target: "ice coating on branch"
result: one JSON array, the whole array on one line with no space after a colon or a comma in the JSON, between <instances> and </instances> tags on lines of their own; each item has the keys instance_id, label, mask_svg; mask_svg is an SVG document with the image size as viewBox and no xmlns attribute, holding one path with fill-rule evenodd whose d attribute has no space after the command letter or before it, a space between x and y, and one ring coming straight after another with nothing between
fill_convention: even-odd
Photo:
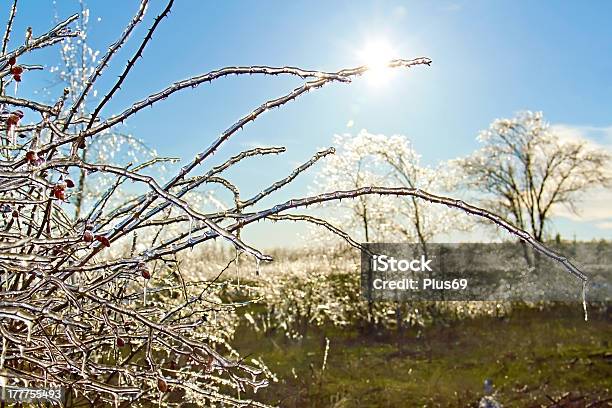
<instances>
[{"instance_id":1,"label":"ice coating on branch","mask_svg":"<svg viewBox=\"0 0 612 408\"><path fill-rule=\"evenodd\" d=\"M584 316L584 320L588 322L587 302L586 302L587 282L588 281L584 280L582 282L582 301Z\"/></svg>"}]
</instances>

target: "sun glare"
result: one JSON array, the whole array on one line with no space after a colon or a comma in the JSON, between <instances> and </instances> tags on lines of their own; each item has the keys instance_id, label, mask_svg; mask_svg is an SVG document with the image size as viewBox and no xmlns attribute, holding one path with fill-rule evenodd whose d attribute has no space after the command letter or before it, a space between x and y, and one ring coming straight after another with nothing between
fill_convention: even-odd
<instances>
[{"instance_id":1,"label":"sun glare","mask_svg":"<svg viewBox=\"0 0 612 408\"><path fill-rule=\"evenodd\" d=\"M388 67L388 63L393 59L398 57L394 49L385 40L374 40L366 43L366 44L361 50L357 52L358 57L361 63L368 66L368 71L363 75L372 85L381 85L387 82L392 77L394 70Z\"/></svg>"}]
</instances>

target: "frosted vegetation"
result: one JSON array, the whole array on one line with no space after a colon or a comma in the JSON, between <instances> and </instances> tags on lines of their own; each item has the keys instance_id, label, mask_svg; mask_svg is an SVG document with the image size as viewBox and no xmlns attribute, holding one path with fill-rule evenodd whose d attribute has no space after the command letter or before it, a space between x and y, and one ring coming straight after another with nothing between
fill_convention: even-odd
<instances>
[{"instance_id":1,"label":"frosted vegetation","mask_svg":"<svg viewBox=\"0 0 612 408\"><path fill-rule=\"evenodd\" d=\"M359 241L384 239L417 240L424 246L438 235L455 228L468 229L476 218L488 221L544 256L560 261L569 273L586 283L588 277L567 259L543 244L544 233L519 222L536 207L543 231L547 207L570 201L586 187L609 182L603 172L586 184L577 183L586 173L571 177L530 178L527 185L517 185L515 221L503 204L479 207L438 194L452 193L468 177L483 178L479 169L496 165L477 158L461 166L449 162L433 169L422 165L406 137L369 134L336 137L335 148L323 150L292 172L248 198L224 174L244 160L269 160L285 151L283 146L245 150L213 167L208 161L227 141L262 114L330 84L346 85L369 70L368 65L329 72L289 67L249 66L224 68L178 81L114 114L106 107L130 77L131 70L141 59L158 26L170 15L172 0L159 12L131 57L110 89L97 89L97 81L147 13L149 1L142 0L127 27L102 54L87 47L88 9L61 21L48 31L28 29L24 38L12 28L19 3L15 0L9 8L0 61L1 148L0 182L0 333L2 337L0 380L7 385L62 386L69 390L68 405L180 406L185 400L203 406L265 406L253 399L254 393L276 378L261 360L242 356L231 347L237 326L244 321L262 332L281 331L290 337L302 337L309 327L324 324L399 328L424 324L439 315L466 316L506 313L509 304L373 304L359 300L354 249ZM162 166L177 159L162 157L122 127L122 121L186 88L197 87L227 75L290 75L304 81L299 87L255 107L210 142L174 172ZM333 251L278 255L279 261L241 239L241 230L258 221L304 221L319 227L318 237L333 236L342 240ZM45 61L38 65L22 65L23 55L52 45L60 48L63 64L50 70L50 75L66 84L64 90L49 88L40 99L20 95L19 83L28 80L29 71L43 69ZM260 203L321 160L327 160L314 193L266 207ZM585 149L573 154L564 144L562 158L580 156L573 166L562 160L548 166L573 174L587 162L589 175L608 159ZM417 75L432 62L427 58L389 60L385 65ZM541 146L555 144L530 130L525 146L537 145L538 152L528 163L528 169L550 156ZM340 201L345 208L326 219L306 212L306 208ZM562 195L540 194L537 185L551 179L559 185L573 179ZM234 198L227 203L211 193L220 186ZM546 207L534 206L534 195L544 197Z\"/></svg>"}]
</instances>

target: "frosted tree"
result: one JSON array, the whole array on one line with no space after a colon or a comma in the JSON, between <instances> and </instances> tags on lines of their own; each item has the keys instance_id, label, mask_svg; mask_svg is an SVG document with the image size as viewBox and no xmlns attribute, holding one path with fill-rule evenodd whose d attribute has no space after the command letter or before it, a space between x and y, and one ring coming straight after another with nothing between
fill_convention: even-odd
<instances>
[{"instance_id":1,"label":"frosted tree","mask_svg":"<svg viewBox=\"0 0 612 408\"><path fill-rule=\"evenodd\" d=\"M373 195L412 197L455 208L492 221L564 265L569 272L586 281L587 277L565 258L549 250L528 233L488 211L451 198L435 195L417 188L368 186L291 199L266 207L261 201L292 182L297 176L334 150L326 149L270 186L262 186L256 195L245 197L225 172L246 160L264 160L284 151L284 147L247 149L212 166L209 159L245 126L273 108L280 107L326 85L350 82L370 69L367 65L330 72L292 67L250 66L226 67L175 82L111 115L105 108L129 78L161 23L168 17L175 2L170 0L154 19L115 82L89 110L82 106L120 48L128 41L135 27L142 23L149 1L142 0L129 24L98 61L74 99L69 88L58 93L50 104L6 91L15 84L28 79L28 71L44 67L21 65L22 57L38 49L62 43L80 34L71 28L80 15L72 15L41 35L27 29L25 40L17 39L15 48L8 48L18 1L10 7L0 60L2 118L0 128L3 143L0 164L0 333L3 342L0 357L0 382L7 385L61 386L69 390L68 405L181 405L184 400L204 406L263 406L251 399L255 390L268 385L269 373L260 361L242 358L227 344L232 335L231 312L238 305L222 303L219 295L226 266L220 268L215 278L203 280L187 279L177 255L196 246L203 248L219 239L254 258L257 266L273 259L239 237L241 230L258 221L303 220L330 229L354 245L360 246L347 234L323 220L297 213L302 208L320 203ZM177 92L232 75L287 75L301 79L303 84L285 94L256 105L253 110L236 121L164 181L147 173L148 167L158 165L156 158L138 165L94 162L80 152L145 108L165 100ZM84 174L85 179L102 173L114 181L78 218L73 197L81 193L73 175ZM195 198L211 190L219 185L231 192L234 201L224 207L202 208ZM410 68L430 65L429 58L385 60L389 68ZM117 189L128 180L146 190L123 200L117 199Z\"/></svg>"},{"instance_id":2,"label":"frosted tree","mask_svg":"<svg viewBox=\"0 0 612 408\"><path fill-rule=\"evenodd\" d=\"M439 192L454 190L459 178L458 174L443 163L434 168L420 164L420 156L412 147L407 137L402 135L387 136L382 134L374 134L362 129L357 135L336 135L333 142L337 150L336 154L326 159L325 166L318 175L316 180L321 190L326 191L334 188L347 189L354 189L370 185L379 185ZM365 241L392 242L416 242L421 246L423 253L427 256L427 245L434 237L452 231L469 229L470 221L467 217L458 217L457 213L447 208L435 207L412 196L393 199L385 196L362 196L357 199L341 203L342 210L333 212L337 219L333 221L354 237L362 237ZM397 304L395 309L398 332L402 329L406 305ZM374 306L371 302L368 306L371 322L374 323Z\"/></svg>"},{"instance_id":3,"label":"frosted tree","mask_svg":"<svg viewBox=\"0 0 612 408\"><path fill-rule=\"evenodd\" d=\"M349 134L335 135L333 143L337 150L336 154L326 159L325 165L315 180L320 190L326 191L333 188L354 189L370 185L383 185L391 187L402 187L427 191L446 192L455 190L461 175L450 166L442 163L435 167L424 166L420 164L421 157L412 147L407 137L402 135L387 136L362 130L355 137ZM341 207L347 211L336 211L332 218L336 217L339 224L354 237L360 237L368 241L372 238L378 240L419 242L426 253L426 244L435 237L453 231L469 229L471 220L466 217L457 217L457 213L447 208L433 207L413 196L401 200L377 196L369 197L365 196L355 200L342 202Z\"/></svg>"},{"instance_id":4,"label":"frosted tree","mask_svg":"<svg viewBox=\"0 0 612 408\"><path fill-rule=\"evenodd\" d=\"M379 161L371 152L368 142L370 135L362 131L358 136L353 137L349 134L341 135L335 135L333 142L336 153L326 159L325 165L315 180L319 191L328 191L334 188L351 190L370 185L385 185L385 179L386 175L381 172ZM336 222L342 225L343 229L354 237L366 242L392 240L397 231L393 218L398 215L395 204L387 197L363 195L354 200L346 201L334 205L345 209L335 213Z\"/></svg>"},{"instance_id":5,"label":"frosted tree","mask_svg":"<svg viewBox=\"0 0 612 408\"><path fill-rule=\"evenodd\" d=\"M479 134L478 139L484 146L468 157L457 161L466 173L469 186L484 194L482 201L487 208L506 218L519 228L529 231L540 243L545 240L550 218L556 207L563 205L575 212L577 203L584 192L597 187L610 187L612 182L611 155L607 152L589 145L586 141L562 139L552 131L540 112L527 112L520 113L512 119L498 119Z\"/></svg>"}]
</instances>

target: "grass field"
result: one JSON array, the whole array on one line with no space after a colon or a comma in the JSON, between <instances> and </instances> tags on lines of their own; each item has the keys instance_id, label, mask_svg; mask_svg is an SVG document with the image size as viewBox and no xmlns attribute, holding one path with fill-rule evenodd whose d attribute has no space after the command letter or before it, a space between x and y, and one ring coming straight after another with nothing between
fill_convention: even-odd
<instances>
[{"instance_id":1,"label":"grass field","mask_svg":"<svg viewBox=\"0 0 612 408\"><path fill-rule=\"evenodd\" d=\"M266 336L252 333L247 327L241 327L236 337L236 347L244 354L263 358L279 380L257 394L259 400L284 407L399 407L426 406L455 407L476 406L483 393L483 382L487 377L494 381L497 400L506 407L557 406L561 407L612 406L612 318L608 311L593 312L589 321L585 322L579 305L537 310L516 310L503 319L487 317L465 320L418 329L409 329L400 337L391 332L380 332L365 336L355 331L329 327L312 331L303 340L290 340L280 336ZM330 345L326 368L321 371L327 337Z\"/></svg>"}]
</instances>

